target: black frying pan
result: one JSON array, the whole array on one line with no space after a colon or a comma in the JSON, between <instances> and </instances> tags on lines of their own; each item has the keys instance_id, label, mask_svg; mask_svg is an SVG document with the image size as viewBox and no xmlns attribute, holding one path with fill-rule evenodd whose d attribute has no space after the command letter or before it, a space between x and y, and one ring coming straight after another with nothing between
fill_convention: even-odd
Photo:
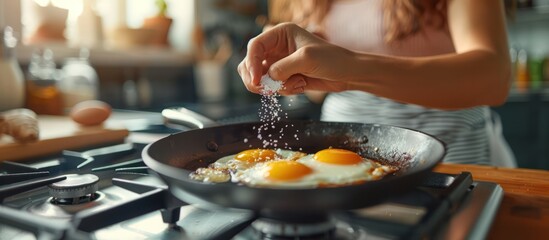
<instances>
[{"instance_id":1,"label":"black frying pan","mask_svg":"<svg viewBox=\"0 0 549 240\"><path fill-rule=\"evenodd\" d=\"M279 135L278 127L286 126L283 139L293 149L311 153L331 147L353 150L365 157L375 159L401 168L398 172L383 179L350 186L313 189L281 189L252 187L229 183L206 183L194 181L188 175L198 167L204 167L222 157L248 149L262 147L261 141L257 139L257 127L262 123L248 123L209 127L177 133L157 141L145 147L142 154L145 164L164 179L175 196L186 202L207 207L214 206L228 208L247 209L266 214L287 213L310 213L361 208L375 204L388 198L411 190L440 162L445 154L445 145L434 137L418 131L393 126L374 124L344 123L309 121L289 121L276 124L276 128L262 133L263 137L271 134L277 139ZM170 119L196 123L200 122L182 110L172 109L162 113ZM299 140L292 135L297 132Z\"/></svg>"}]
</instances>

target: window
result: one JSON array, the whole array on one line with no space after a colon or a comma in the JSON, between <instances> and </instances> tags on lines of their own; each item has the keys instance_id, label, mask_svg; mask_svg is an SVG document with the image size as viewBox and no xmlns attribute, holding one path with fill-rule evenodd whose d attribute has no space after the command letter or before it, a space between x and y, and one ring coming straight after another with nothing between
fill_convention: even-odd
<instances>
[{"instance_id":1,"label":"window","mask_svg":"<svg viewBox=\"0 0 549 240\"><path fill-rule=\"evenodd\" d=\"M18 34L19 44L17 51L18 59L22 62L28 61L32 52L37 48L52 48L58 59L76 56L81 47L90 48L92 61L119 63L128 63L153 60L158 63L165 62L188 62L191 51L191 34L194 21L194 0L166 0L167 6L166 15L172 19L168 37L169 41L169 47L160 47L156 44L152 44L151 36L156 30L147 30L143 25L146 18L153 17L158 13L157 0L0 0L0 25L5 24L13 27ZM89 18L80 17L85 9L91 9L97 16L97 21ZM99 40L95 42L89 41L91 38Z\"/></svg>"}]
</instances>

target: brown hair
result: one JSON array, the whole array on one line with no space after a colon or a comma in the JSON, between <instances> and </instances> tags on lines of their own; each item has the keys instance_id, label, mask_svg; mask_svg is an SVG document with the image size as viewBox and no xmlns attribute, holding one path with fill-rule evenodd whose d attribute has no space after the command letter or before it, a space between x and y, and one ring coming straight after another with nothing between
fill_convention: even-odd
<instances>
[{"instance_id":1,"label":"brown hair","mask_svg":"<svg viewBox=\"0 0 549 240\"><path fill-rule=\"evenodd\" d=\"M420 32L424 26L432 26L438 28L442 28L446 26L446 0L384 0L383 4L385 31L386 29L384 38L386 42L392 42L404 39L409 36ZM294 22L304 27L322 27L324 18L327 14L333 1L334 0L270 0L270 20L274 22Z\"/></svg>"}]
</instances>

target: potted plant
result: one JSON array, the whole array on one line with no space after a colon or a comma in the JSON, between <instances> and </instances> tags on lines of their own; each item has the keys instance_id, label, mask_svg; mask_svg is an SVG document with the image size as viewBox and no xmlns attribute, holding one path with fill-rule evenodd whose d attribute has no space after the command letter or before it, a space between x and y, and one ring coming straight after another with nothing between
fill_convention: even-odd
<instances>
[{"instance_id":1,"label":"potted plant","mask_svg":"<svg viewBox=\"0 0 549 240\"><path fill-rule=\"evenodd\" d=\"M154 29L156 32L155 36L152 40L152 44L159 46L169 46L168 36L171 25L172 25L173 19L167 16L167 12L168 8L167 2L164 0L156 0L156 4L159 10L157 15L152 17L146 18L144 21L143 28Z\"/></svg>"}]
</instances>

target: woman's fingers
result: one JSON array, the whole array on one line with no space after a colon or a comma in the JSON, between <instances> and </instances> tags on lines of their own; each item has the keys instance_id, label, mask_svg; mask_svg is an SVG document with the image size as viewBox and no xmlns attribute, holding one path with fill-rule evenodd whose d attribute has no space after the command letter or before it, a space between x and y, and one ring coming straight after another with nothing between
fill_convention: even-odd
<instances>
[{"instance_id":1,"label":"woman's fingers","mask_svg":"<svg viewBox=\"0 0 549 240\"><path fill-rule=\"evenodd\" d=\"M265 58L265 49L260 41L255 39L251 39L248 45L248 52L246 58L244 59L248 72L250 76L250 81L253 85L258 86L262 73L262 63Z\"/></svg>"},{"instance_id":2,"label":"woman's fingers","mask_svg":"<svg viewBox=\"0 0 549 240\"><path fill-rule=\"evenodd\" d=\"M312 59L307 59L304 55L302 49L299 50L280 60L272 64L269 69L269 74L273 79L278 80L284 81L288 79L292 76L298 74L306 74L310 72L308 68L311 63Z\"/></svg>"},{"instance_id":3,"label":"woman's fingers","mask_svg":"<svg viewBox=\"0 0 549 240\"><path fill-rule=\"evenodd\" d=\"M253 85L258 85L263 74L262 69L262 64L269 54L275 55L288 54L288 44L286 36L287 34L286 24L282 24L269 30L260 34L248 42L247 53L245 61L251 76L251 81Z\"/></svg>"},{"instance_id":4,"label":"woman's fingers","mask_svg":"<svg viewBox=\"0 0 549 240\"><path fill-rule=\"evenodd\" d=\"M324 77L326 71L326 67L322 68L328 62L333 61L332 56L338 57L338 51L330 51L331 48L326 49L323 44L323 41L306 31L292 24L281 24L259 35L249 42L247 55L238 67L238 71L247 89L252 92L259 93L261 90L260 82L262 75L268 72L271 78L275 80L284 81L285 89L281 90L279 94L286 95L299 94L310 88L317 90L321 90L336 89L336 91L344 88L340 84L321 79L317 82L314 78L320 76Z\"/></svg>"},{"instance_id":5,"label":"woman's fingers","mask_svg":"<svg viewBox=\"0 0 549 240\"><path fill-rule=\"evenodd\" d=\"M338 92L348 90L352 90L353 86L345 82L334 81L317 78L312 78L297 74L290 77L284 84L283 89L278 92L282 95L291 95L300 94L310 90L315 91Z\"/></svg>"},{"instance_id":6,"label":"woman's fingers","mask_svg":"<svg viewBox=\"0 0 549 240\"><path fill-rule=\"evenodd\" d=\"M248 68L246 59L244 59L238 66L237 68L238 72L241 77L244 84L248 91L256 93L259 93L261 89L261 86L252 84L252 77Z\"/></svg>"},{"instance_id":7,"label":"woman's fingers","mask_svg":"<svg viewBox=\"0 0 549 240\"><path fill-rule=\"evenodd\" d=\"M295 76L291 76L288 80L284 82L283 88L279 91L279 94L284 95L291 95L300 94L304 92L306 85L307 87L307 82L303 76L301 75L293 75Z\"/></svg>"}]
</instances>

